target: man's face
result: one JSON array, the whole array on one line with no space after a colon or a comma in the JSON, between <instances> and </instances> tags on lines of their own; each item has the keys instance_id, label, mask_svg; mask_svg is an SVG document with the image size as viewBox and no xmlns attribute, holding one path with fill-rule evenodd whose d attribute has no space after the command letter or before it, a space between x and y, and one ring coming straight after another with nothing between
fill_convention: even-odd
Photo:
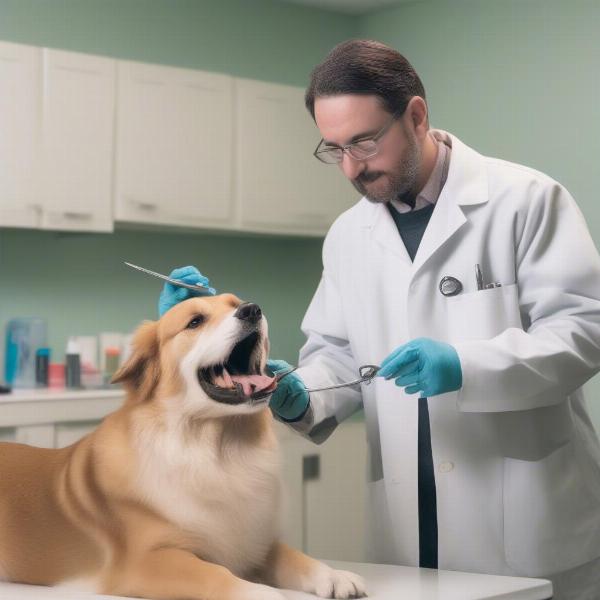
<instances>
[{"instance_id":1,"label":"man's face","mask_svg":"<svg viewBox=\"0 0 600 600\"><path fill-rule=\"evenodd\" d=\"M388 202L393 199L413 201L417 192L416 185L421 163L421 148L415 134L405 121L406 111L403 116L398 118L378 141L378 154L363 161L354 160L346 151L339 166L358 192L374 202ZM391 117L390 113L385 110L376 96L354 95L338 95L317 98L315 102L315 119L324 141L324 145L344 146L360 139L373 136L381 130Z\"/></svg>"}]
</instances>

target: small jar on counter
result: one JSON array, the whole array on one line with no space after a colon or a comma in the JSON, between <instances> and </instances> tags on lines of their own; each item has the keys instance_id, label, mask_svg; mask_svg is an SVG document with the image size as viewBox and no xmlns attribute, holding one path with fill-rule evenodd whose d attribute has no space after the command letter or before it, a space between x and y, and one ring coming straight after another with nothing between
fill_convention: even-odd
<instances>
[{"instance_id":1,"label":"small jar on counter","mask_svg":"<svg viewBox=\"0 0 600 600\"><path fill-rule=\"evenodd\" d=\"M49 373L50 349L46 347L36 349L36 386L41 388L48 387L49 383Z\"/></svg>"},{"instance_id":2,"label":"small jar on counter","mask_svg":"<svg viewBox=\"0 0 600 600\"><path fill-rule=\"evenodd\" d=\"M119 348L115 347L107 347L105 350L105 364L104 379L106 384L109 384L112 378L117 371L120 365L120 360L121 352Z\"/></svg>"}]
</instances>

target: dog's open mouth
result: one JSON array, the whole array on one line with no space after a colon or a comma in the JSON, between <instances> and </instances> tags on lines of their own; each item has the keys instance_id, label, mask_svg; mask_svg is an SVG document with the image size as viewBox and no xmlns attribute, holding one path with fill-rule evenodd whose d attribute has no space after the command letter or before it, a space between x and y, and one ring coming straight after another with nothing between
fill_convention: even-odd
<instances>
[{"instance_id":1,"label":"dog's open mouth","mask_svg":"<svg viewBox=\"0 0 600 600\"><path fill-rule=\"evenodd\" d=\"M259 358L253 355L259 340L259 332L252 332L236 344L228 358L222 363L198 369L198 380L204 391L214 400L230 404L237 404L247 402L259 402L270 396L277 386L275 377L261 373Z\"/></svg>"}]
</instances>

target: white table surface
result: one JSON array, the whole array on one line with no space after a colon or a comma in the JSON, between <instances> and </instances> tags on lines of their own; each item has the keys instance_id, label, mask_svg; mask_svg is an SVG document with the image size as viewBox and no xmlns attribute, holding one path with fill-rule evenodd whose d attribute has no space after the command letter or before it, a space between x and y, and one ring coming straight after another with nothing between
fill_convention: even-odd
<instances>
[{"instance_id":1,"label":"white table surface","mask_svg":"<svg viewBox=\"0 0 600 600\"><path fill-rule=\"evenodd\" d=\"M370 600L544 600L549 600L552 595L552 586L548 580L513 577L496 576L396 566L355 563L325 560L332 567L353 571L363 576L367 583L367 589ZM47 599L76 600L92 599L113 600L118 597L102 595L86 595L81 592L69 591L65 589L4 583L0 583L0 600L43 600ZM299 592L283 591L288 600L315 600L316 596Z\"/></svg>"}]
</instances>

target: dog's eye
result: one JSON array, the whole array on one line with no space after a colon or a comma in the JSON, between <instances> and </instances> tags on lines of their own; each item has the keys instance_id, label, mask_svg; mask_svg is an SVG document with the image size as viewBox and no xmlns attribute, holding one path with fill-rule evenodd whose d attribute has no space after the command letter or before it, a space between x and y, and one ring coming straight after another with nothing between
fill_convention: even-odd
<instances>
[{"instance_id":1,"label":"dog's eye","mask_svg":"<svg viewBox=\"0 0 600 600\"><path fill-rule=\"evenodd\" d=\"M205 317L202 315L196 315L187 325L187 329L194 329L196 328L205 322Z\"/></svg>"}]
</instances>

